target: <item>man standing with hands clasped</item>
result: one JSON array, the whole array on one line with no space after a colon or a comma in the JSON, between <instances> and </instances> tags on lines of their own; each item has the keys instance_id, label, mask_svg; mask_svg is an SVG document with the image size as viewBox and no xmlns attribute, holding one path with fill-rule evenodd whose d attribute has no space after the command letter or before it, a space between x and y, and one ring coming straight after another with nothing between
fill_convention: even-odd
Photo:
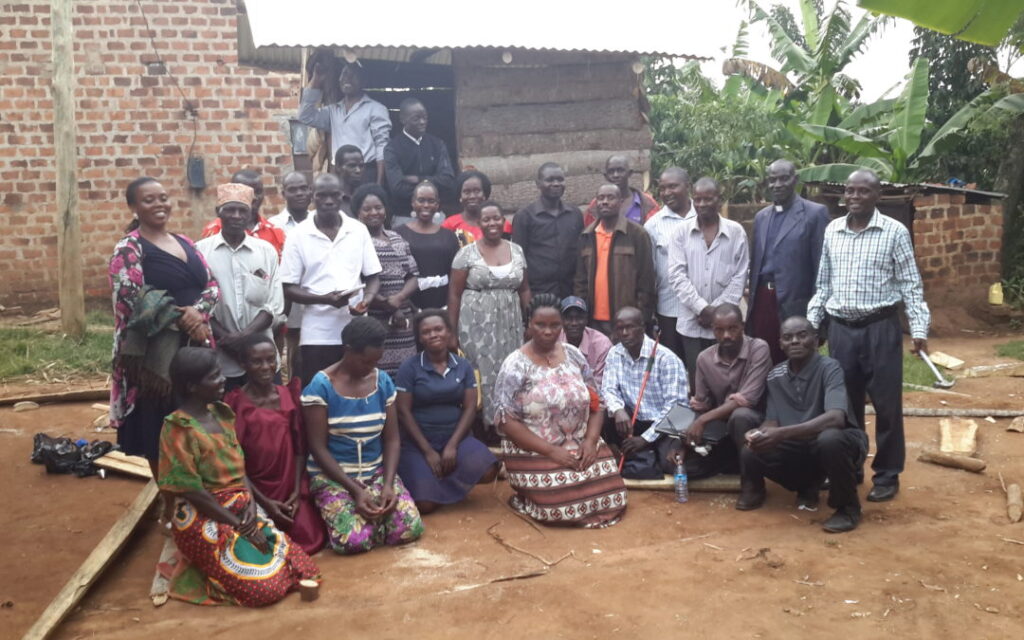
<instances>
[{"instance_id":1,"label":"man standing with hands clasped","mask_svg":"<svg viewBox=\"0 0 1024 640\"><path fill-rule=\"evenodd\" d=\"M880 212L876 206L882 191L879 178L872 170L862 169L851 174L846 183L845 198L848 214L831 222L826 229L815 294L808 306L808 319L817 330L828 316L827 336L830 354L842 366L853 415L860 427L865 429L865 393L869 394L876 414L876 453L872 466L874 472L873 486L866 499L876 502L891 500L899 491L899 476L905 464L905 440L902 409L902 339L898 308L900 302L904 303L913 340L912 353L926 352L930 313L923 297L923 286L915 260L910 234L904 225Z\"/></svg>"},{"instance_id":2,"label":"man standing with hands clasped","mask_svg":"<svg viewBox=\"0 0 1024 640\"><path fill-rule=\"evenodd\" d=\"M311 221L300 225L287 237L281 265L281 278L285 298L293 303L305 305L300 334L300 348L302 359L302 382L307 385L317 372L339 360L343 352L340 332L350 321L353 314L360 315L366 312L365 300L372 299L379 289L379 276L382 268L367 228L360 221L340 214L341 184L334 174L321 174L314 182L313 200L317 210Z\"/></svg>"},{"instance_id":3,"label":"man standing with hands clasped","mask_svg":"<svg viewBox=\"0 0 1024 640\"><path fill-rule=\"evenodd\" d=\"M685 220L671 238L668 249L668 277L672 287L682 306L676 325L677 332L681 335L685 363L689 379L694 380L697 357L705 349L716 343L712 325L715 308L722 303L739 304L746 284L749 262L746 232L739 223L721 217L719 211L721 202L719 185L712 178L702 177L694 185L693 203L697 213L696 217Z\"/></svg>"},{"instance_id":4,"label":"man standing with hands clasped","mask_svg":"<svg viewBox=\"0 0 1024 640\"><path fill-rule=\"evenodd\" d=\"M830 221L826 206L798 197L796 190L798 180L795 166L789 160L777 160L767 167L767 181L773 204L755 214L749 294L748 335L765 340L770 347L773 364L777 364L786 358L779 345L780 327L782 320L795 315L804 316L813 293L825 230Z\"/></svg>"}]
</instances>

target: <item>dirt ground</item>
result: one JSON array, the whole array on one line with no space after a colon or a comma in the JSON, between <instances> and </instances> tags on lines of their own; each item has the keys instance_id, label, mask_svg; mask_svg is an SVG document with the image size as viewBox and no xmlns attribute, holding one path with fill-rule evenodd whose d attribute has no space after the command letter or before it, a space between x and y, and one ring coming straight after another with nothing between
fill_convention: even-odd
<instances>
[{"instance_id":1,"label":"dirt ground","mask_svg":"<svg viewBox=\"0 0 1024 640\"><path fill-rule=\"evenodd\" d=\"M1003 638L1019 635L1024 603L1024 524L1008 524L998 472L1009 481L1024 482L1024 434L1005 432L1009 420L980 421L980 452L989 468L979 475L916 462L921 447L937 445L937 418L907 419L908 459L899 497L887 504L864 503L864 521L854 533L831 537L819 528L830 511L796 512L792 495L773 485L767 507L748 514L733 510L734 494L694 494L688 504L676 504L671 493L631 491L629 510L620 525L601 531L534 529L503 506L510 491L505 483L477 488L467 502L427 517L425 538L411 546L344 558L321 552L317 559L325 577L319 601L303 604L295 594L268 611L197 607L173 601L154 609L147 595L162 538L149 517L108 571L54 635L58 638L289 638L338 638L372 634L377 638L506 637L597 638L617 637L776 638L840 633L849 639L881 636ZM0 505L6 536L0 587L0 606L0 637L20 637L142 487L141 481L111 476L106 479L51 476L27 461L34 432L93 437L89 424L98 412L83 404L47 406L29 413L0 408ZM991 378L959 380L955 390L972 398L919 392L906 395L907 407L1020 408L1024 379ZM970 334L967 338L935 339L932 347L967 360L969 365L998 363L992 345L1008 339ZM542 559L503 547L488 532L489 527L509 543Z\"/></svg>"}]
</instances>

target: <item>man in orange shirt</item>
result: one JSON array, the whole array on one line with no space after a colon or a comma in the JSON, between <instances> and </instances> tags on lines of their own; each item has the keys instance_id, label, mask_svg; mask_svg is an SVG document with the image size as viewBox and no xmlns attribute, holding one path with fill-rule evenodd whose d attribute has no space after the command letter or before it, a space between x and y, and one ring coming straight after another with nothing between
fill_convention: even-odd
<instances>
[{"instance_id":1,"label":"man in orange shirt","mask_svg":"<svg viewBox=\"0 0 1024 640\"><path fill-rule=\"evenodd\" d=\"M591 311L590 326L611 336L613 316L623 307L638 307L642 312L646 323L650 324L656 299L654 266L650 238L642 226L627 219L621 212L623 199L619 186L609 183L599 187L595 200L598 219L583 230L574 283L574 294L586 300Z\"/></svg>"},{"instance_id":2,"label":"man in orange shirt","mask_svg":"<svg viewBox=\"0 0 1024 640\"><path fill-rule=\"evenodd\" d=\"M273 225L259 213L264 199L264 194L262 182L258 173L252 170L241 170L232 175L230 183L247 185L254 190L254 196L251 207L252 215L250 222L251 226L246 232L251 236L267 241L275 248L279 259L283 250L285 235L283 230ZM213 220L202 229L202 238L210 237L221 232L221 221L219 217Z\"/></svg>"}]
</instances>

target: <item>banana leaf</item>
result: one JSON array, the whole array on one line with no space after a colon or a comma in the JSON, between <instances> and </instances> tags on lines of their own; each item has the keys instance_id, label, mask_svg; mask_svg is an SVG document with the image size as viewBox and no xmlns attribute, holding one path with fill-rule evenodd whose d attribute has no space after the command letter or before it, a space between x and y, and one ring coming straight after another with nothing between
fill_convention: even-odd
<instances>
[{"instance_id":1,"label":"banana leaf","mask_svg":"<svg viewBox=\"0 0 1024 640\"><path fill-rule=\"evenodd\" d=\"M902 152L903 157L909 158L917 152L921 142L922 133L925 126L929 92L928 86L929 74L929 61L924 58L917 58L912 68L906 86L895 107L894 122L895 135L893 141L893 149Z\"/></svg>"},{"instance_id":2,"label":"banana leaf","mask_svg":"<svg viewBox=\"0 0 1024 640\"><path fill-rule=\"evenodd\" d=\"M1024 0L858 0L859 7L883 14L905 18L921 26L965 40L989 46L997 46L1024 9Z\"/></svg>"},{"instance_id":3,"label":"banana leaf","mask_svg":"<svg viewBox=\"0 0 1024 640\"><path fill-rule=\"evenodd\" d=\"M889 151L885 149L872 140L849 130L828 126L805 123L800 125L800 128L812 137L817 140L836 147L846 152L860 156L873 157L885 157L889 155Z\"/></svg>"}]
</instances>

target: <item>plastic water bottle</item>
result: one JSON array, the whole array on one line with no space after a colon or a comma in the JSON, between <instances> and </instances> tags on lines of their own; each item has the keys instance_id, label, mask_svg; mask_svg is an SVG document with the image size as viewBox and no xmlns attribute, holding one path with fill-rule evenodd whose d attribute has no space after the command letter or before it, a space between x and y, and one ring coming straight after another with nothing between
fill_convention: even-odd
<instances>
[{"instance_id":1,"label":"plastic water bottle","mask_svg":"<svg viewBox=\"0 0 1024 640\"><path fill-rule=\"evenodd\" d=\"M677 464L674 481L675 485L675 492L677 503L686 503L688 500L688 479L684 465L682 463Z\"/></svg>"}]
</instances>

